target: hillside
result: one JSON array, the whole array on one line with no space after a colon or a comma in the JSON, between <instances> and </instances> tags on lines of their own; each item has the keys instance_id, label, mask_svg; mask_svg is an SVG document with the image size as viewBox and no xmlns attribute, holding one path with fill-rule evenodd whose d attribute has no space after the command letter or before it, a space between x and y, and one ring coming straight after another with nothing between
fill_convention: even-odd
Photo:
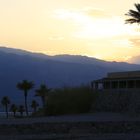
<instances>
[{"instance_id":1,"label":"hillside","mask_svg":"<svg viewBox=\"0 0 140 140\"><path fill-rule=\"evenodd\" d=\"M91 80L100 78L104 76L109 72L116 71L134 70L138 70L140 69L140 65L136 65L132 64L115 62L109 62L83 56L63 55L51 56L43 55L45 54L32 53L25 51L1 47L0 50L0 97L7 95L11 97L15 100L18 97L22 98L22 93L16 89L16 83L24 79L34 81L36 88L38 87L40 83L45 83L50 87L76 86L78 85L85 84L89 84Z\"/></svg>"}]
</instances>

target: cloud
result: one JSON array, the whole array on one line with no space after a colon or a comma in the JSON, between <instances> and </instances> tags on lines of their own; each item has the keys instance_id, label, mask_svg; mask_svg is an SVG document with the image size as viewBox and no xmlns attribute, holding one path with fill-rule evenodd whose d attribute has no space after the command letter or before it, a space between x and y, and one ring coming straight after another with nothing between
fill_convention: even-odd
<instances>
[{"instance_id":1,"label":"cloud","mask_svg":"<svg viewBox=\"0 0 140 140\"><path fill-rule=\"evenodd\" d=\"M126 56L124 56L123 55L122 60L129 62L130 59L132 59L132 56L130 55Z\"/></svg>"},{"instance_id":2,"label":"cloud","mask_svg":"<svg viewBox=\"0 0 140 140\"><path fill-rule=\"evenodd\" d=\"M136 64L140 64L140 56L133 56L128 59L127 58L127 62Z\"/></svg>"},{"instance_id":3,"label":"cloud","mask_svg":"<svg viewBox=\"0 0 140 140\"><path fill-rule=\"evenodd\" d=\"M112 17L111 15L107 13L102 9L95 8L91 7L86 7L82 9L57 9L53 12L53 16L54 18L65 19L74 19L74 20L78 18L76 17L84 17L88 16L92 18L108 18Z\"/></svg>"},{"instance_id":4,"label":"cloud","mask_svg":"<svg viewBox=\"0 0 140 140\"><path fill-rule=\"evenodd\" d=\"M140 39L138 38L132 38L128 40L132 41L131 42L134 48L135 47L139 47L140 49Z\"/></svg>"},{"instance_id":5,"label":"cloud","mask_svg":"<svg viewBox=\"0 0 140 140\"><path fill-rule=\"evenodd\" d=\"M129 57L128 55L127 59L125 59L127 62L136 64L140 64L140 57L139 52L140 44L140 40L139 36L135 36L131 38L128 38L129 42L131 43L131 47L133 48L131 52L131 55L133 56Z\"/></svg>"},{"instance_id":6,"label":"cloud","mask_svg":"<svg viewBox=\"0 0 140 140\"><path fill-rule=\"evenodd\" d=\"M63 36L59 36L55 35L56 36L51 36L47 39L52 40L63 40L65 38Z\"/></svg>"},{"instance_id":7,"label":"cloud","mask_svg":"<svg viewBox=\"0 0 140 140\"><path fill-rule=\"evenodd\" d=\"M126 38L120 38L116 39L112 40L112 41L114 45L122 48L122 47L131 48L133 47L133 43L131 42L132 41Z\"/></svg>"},{"instance_id":8,"label":"cloud","mask_svg":"<svg viewBox=\"0 0 140 140\"><path fill-rule=\"evenodd\" d=\"M82 9L56 9L53 14L53 17L58 20L63 20L63 25L65 25L66 24L69 29L72 29L67 33L72 37L78 39L102 39L106 38L107 39L115 37L119 37L119 40L114 41L114 44L118 44L118 46L130 47L133 47L136 42L132 40L127 40L135 36L139 36L140 34L136 28L137 26L132 25L124 24L124 20L122 17L111 15L111 14L104 11L103 9L91 7L86 7ZM62 37L51 37L48 39L53 40L61 40L64 38Z\"/></svg>"},{"instance_id":9,"label":"cloud","mask_svg":"<svg viewBox=\"0 0 140 140\"><path fill-rule=\"evenodd\" d=\"M79 12L74 10L68 9L56 9L53 13L53 15L51 15L55 18L62 19L75 19L78 14L79 16Z\"/></svg>"},{"instance_id":10,"label":"cloud","mask_svg":"<svg viewBox=\"0 0 140 140\"><path fill-rule=\"evenodd\" d=\"M89 7L90 8L85 8L83 11L86 15L97 18L108 18L113 17L111 15L107 13L102 9Z\"/></svg>"}]
</instances>

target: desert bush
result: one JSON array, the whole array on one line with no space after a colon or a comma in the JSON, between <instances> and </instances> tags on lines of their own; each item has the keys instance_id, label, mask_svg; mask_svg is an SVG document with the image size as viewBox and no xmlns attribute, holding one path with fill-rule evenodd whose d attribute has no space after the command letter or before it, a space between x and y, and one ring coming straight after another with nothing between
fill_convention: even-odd
<instances>
[{"instance_id":1,"label":"desert bush","mask_svg":"<svg viewBox=\"0 0 140 140\"><path fill-rule=\"evenodd\" d=\"M89 112L91 105L93 101L93 97L92 90L87 86L82 86L80 87L76 87L70 88L72 87L67 87L59 89L55 89L48 98L46 112L46 114L51 115L69 114L73 114Z\"/></svg>"}]
</instances>

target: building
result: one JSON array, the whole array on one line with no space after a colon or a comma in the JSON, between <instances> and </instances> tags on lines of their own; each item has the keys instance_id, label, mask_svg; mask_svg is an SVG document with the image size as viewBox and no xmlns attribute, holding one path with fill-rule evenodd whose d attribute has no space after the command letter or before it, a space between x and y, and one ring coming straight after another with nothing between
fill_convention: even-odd
<instances>
[{"instance_id":1,"label":"building","mask_svg":"<svg viewBox=\"0 0 140 140\"><path fill-rule=\"evenodd\" d=\"M92 88L96 90L102 90L100 89L107 90L125 90L127 89L132 90L136 89L135 90L139 89L140 91L140 71L129 71L125 72L117 72L109 73L108 72L107 77L93 81L91 83Z\"/></svg>"}]
</instances>

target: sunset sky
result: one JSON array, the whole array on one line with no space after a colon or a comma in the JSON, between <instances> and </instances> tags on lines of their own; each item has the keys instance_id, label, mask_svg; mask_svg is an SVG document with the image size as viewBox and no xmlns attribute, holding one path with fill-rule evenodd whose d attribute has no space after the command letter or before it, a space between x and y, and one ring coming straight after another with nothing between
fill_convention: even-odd
<instances>
[{"instance_id":1,"label":"sunset sky","mask_svg":"<svg viewBox=\"0 0 140 140\"><path fill-rule=\"evenodd\" d=\"M136 25L127 25L124 20L128 18L125 15L129 9L135 9L134 4L140 1L132 0L66 0L0 0L0 45L9 47L13 48L17 48L27 50L34 52L41 52L50 55L63 54L86 55L92 57L98 58L106 60L121 61L126 61L131 58L140 54L140 26Z\"/></svg>"}]
</instances>

